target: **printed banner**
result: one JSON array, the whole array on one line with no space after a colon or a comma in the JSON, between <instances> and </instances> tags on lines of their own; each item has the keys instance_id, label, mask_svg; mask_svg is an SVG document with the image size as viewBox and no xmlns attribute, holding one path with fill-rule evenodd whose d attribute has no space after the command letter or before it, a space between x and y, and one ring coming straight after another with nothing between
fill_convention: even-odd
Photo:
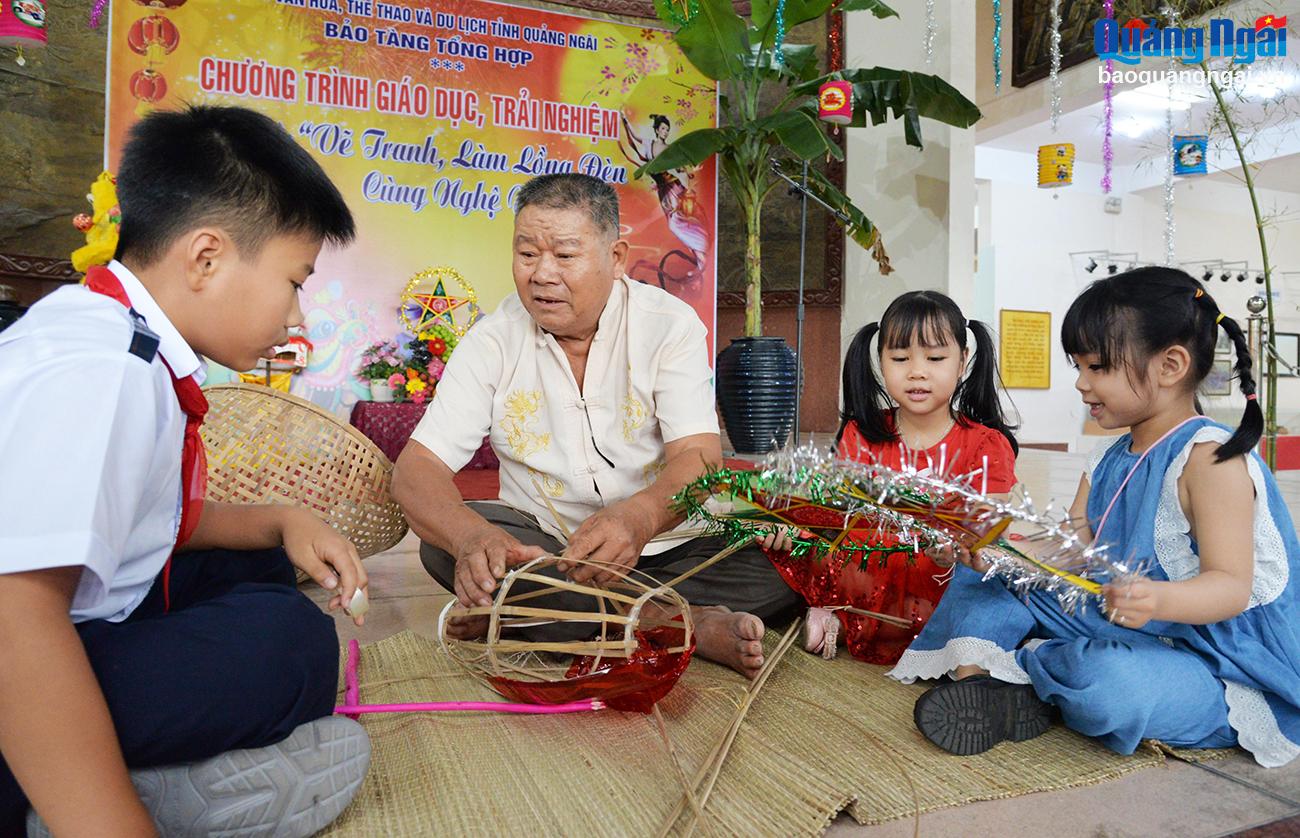
<instances>
[{"instance_id":1,"label":"printed banner","mask_svg":"<svg viewBox=\"0 0 1300 838\"><path fill-rule=\"evenodd\" d=\"M115 171L128 128L148 110L192 103L237 104L257 109L280 121L315 156L340 189L358 219L358 241L344 250L324 252L303 303L313 356L293 391L329 409L344 413L367 389L352 376L364 347L399 334L398 304L410 277L431 267L450 267L464 277L466 288L446 287L446 295L475 300L488 313L514 290L510 267L514 191L534 174L575 171L601 177L620 191L623 232L631 245L630 276L663 287L691 304L714 334L717 182L715 164L637 179L633 171L680 135L716 124L717 87L687 61L665 31L477 0L429 0L408 4L355 0L120 0L112 4L105 165Z\"/></svg>"}]
</instances>

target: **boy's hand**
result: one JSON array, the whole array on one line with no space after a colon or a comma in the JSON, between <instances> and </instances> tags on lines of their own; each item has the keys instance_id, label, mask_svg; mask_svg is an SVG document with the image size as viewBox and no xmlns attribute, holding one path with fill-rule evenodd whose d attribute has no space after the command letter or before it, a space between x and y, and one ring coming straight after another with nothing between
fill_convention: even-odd
<instances>
[{"instance_id":1,"label":"boy's hand","mask_svg":"<svg viewBox=\"0 0 1300 838\"><path fill-rule=\"evenodd\" d=\"M327 524L306 510L286 507L281 526L281 537L284 548L292 564L309 575L322 587L336 593L327 606L330 611L350 605L356 592L367 590L368 578L356 549L351 542L336 532ZM364 615L350 615L357 626L364 624Z\"/></svg>"},{"instance_id":2,"label":"boy's hand","mask_svg":"<svg viewBox=\"0 0 1300 838\"><path fill-rule=\"evenodd\" d=\"M1115 624L1131 629L1139 629L1155 618L1160 605L1161 583L1146 579L1136 579L1130 582L1105 585L1103 589L1108 619Z\"/></svg>"}]
</instances>

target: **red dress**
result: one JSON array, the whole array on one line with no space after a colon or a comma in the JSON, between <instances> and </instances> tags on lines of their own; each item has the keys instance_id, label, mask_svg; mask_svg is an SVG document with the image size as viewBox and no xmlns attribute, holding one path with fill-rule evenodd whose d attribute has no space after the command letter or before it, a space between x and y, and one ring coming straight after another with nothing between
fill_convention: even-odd
<instances>
[{"instance_id":1,"label":"red dress","mask_svg":"<svg viewBox=\"0 0 1300 838\"><path fill-rule=\"evenodd\" d=\"M816 607L847 605L911 620L911 627L903 628L844 611L836 611L848 650L856 658L871 663L893 665L924 626L945 590L948 570L921 553L912 561L904 554L895 554L881 562L874 554L863 569L857 560L833 556L816 560L771 556L786 581ZM932 465L937 471L942 458L948 474L959 475L982 468L987 455L987 494L1008 493L1016 482L1014 471L1015 456L1007 438L997 431L975 423L957 422L939 443L928 449L906 453L909 459L914 455L919 470ZM845 428L836 454L842 458L878 462L893 468L901 467L904 451L899 442L873 443L866 440L852 421ZM861 533L862 540L880 540L877 534Z\"/></svg>"}]
</instances>

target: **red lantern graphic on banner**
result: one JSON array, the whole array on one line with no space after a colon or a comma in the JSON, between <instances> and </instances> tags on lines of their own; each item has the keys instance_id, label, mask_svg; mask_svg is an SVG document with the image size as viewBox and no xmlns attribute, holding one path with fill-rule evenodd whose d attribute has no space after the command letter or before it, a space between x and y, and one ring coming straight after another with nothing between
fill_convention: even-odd
<instances>
[{"instance_id":1,"label":"red lantern graphic on banner","mask_svg":"<svg viewBox=\"0 0 1300 838\"><path fill-rule=\"evenodd\" d=\"M178 8L184 4L187 0L136 0L140 5L152 8L165 9L173 9Z\"/></svg>"},{"instance_id":2,"label":"red lantern graphic on banner","mask_svg":"<svg viewBox=\"0 0 1300 838\"><path fill-rule=\"evenodd\" d=\"M152 48L163 55L170 54L179 44L179 32L175 24L162 15L154 14L135 21L128 31L126 41L129 48L136 54L147 55Z\"/></svg>"},{"instance_id":3,"label":"red lantern graphic on banner","mask_svg":"<svg viewBox=\"0 0 1300 838\"><path fill-rule=\"evenodd\" d=\"M156 103L166 95L167 89L167 84L163 75L150 68L145 68L134 73L129 80L129 88L132 95L143 103Z\"/></svg>"}]
</instances>

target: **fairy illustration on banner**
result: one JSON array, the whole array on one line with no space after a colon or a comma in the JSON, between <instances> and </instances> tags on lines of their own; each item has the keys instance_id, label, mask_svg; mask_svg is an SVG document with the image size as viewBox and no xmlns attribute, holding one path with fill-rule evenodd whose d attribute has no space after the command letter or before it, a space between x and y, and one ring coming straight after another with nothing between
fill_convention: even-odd
<instances>
[{"instance_id":1,"label":"fairy illustration on banner","mask_svg":"<svg viewBox=\"0 0 1300 838\"><path fill-rule=\"evenodd\" d=\"M669 229L687 249L673 249L661 255L657 264L651 259L638 259L629 270L629 275L639 280L638 272L649 271L665 289L669 280L694 291L700 288L710 236L692 182L693 172L675 169L650 175ZM644 139L636 133L625 114L622 119L626 141L620 137L619 146L626 159L638 167L652 161L667 147L671 126L670 118L661 114L651 114L651 135Z\"/></svg>"}]
</instances>

